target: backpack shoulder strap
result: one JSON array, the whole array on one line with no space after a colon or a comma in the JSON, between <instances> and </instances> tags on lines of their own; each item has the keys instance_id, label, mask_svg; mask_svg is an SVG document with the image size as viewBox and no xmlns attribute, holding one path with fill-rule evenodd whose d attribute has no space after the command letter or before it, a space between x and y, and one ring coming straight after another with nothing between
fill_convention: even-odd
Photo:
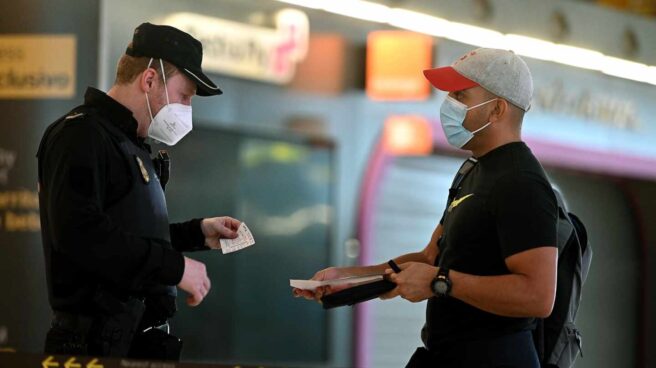
<instances>
[{"instance_id":1,"label":"backpack shoulder strap","mask_svg":"<svg viewBox=\"0 0 656 368\"><path fill-rule=\"evenodd\" d=\"M470 171L475 167L478 161L475 157L469 157L461 166L456 175L449 190L449 195L447 203L447 208L459 193L460 185Z\"/></svg>"},{"instance_id":2,"label":"backpack shoulder strap","mask_svg":"<svg viewBox=\"0 0 656 368\"><path fill-rule=\"evenodd\" d=\"M590 267L593 254L593 250L588 241L588 236L587 231L584 225L580 219L574 213L569 213L569 218L574 228L575 233L578 239L579 244L581 248L581 272L582 284L586 281Z\"/></svg>"}]
</instances>

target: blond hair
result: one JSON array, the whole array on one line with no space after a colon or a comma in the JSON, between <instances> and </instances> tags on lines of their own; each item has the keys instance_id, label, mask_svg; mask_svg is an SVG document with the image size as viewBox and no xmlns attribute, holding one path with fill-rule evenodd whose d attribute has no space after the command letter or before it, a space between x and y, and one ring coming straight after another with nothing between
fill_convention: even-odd
<instances>
[{"instance_id":1,"label":"blond hair","mask_svg":"<svg viewBox=\"0 0 656 368\"><path fill-rule=\"evenodd\" d=\"M115 84L119 85L132 83L139 75L145 71L151 58L149 57L136 57L125 54L120 59L117 66ZM177 68L172 64L164 60L162 60L164 68L164 72L167 79L178 72ZM159 61L156 57L151 65L156 71L161 78L161 70L158 65Z\"/></svg>"}]
</instances>

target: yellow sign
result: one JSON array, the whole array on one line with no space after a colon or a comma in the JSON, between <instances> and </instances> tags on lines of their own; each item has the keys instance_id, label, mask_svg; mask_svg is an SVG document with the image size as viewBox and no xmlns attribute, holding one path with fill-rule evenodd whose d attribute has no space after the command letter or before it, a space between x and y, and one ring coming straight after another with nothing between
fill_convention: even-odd
<instances>
[{"instance_id":1,"label":"yellow sign","mask_svg":"<svg viewBox=\"0 0 656 368\"><path fill-rule=\"evenodd\" d=\"M84 367L87 368L104 368L103 364L99 362L98 358L94 358L90 361L84 366L83 363L79 363L76 361L76 357L69 357L64 364L64 368L80 368ZM49 356L41 362L42 368L61 368L60 363L55 360L57 359L53 356Z\"/></svg>"},{"instance_id":2,"label":"yellow sign","mask_svg":"<svg viewBox=\"0 0 656 368\"><path fill-rule=\"evenodd\" d=\"M68 35L27 34L23 35L0 35L0 99L57 98L70 98L75 95L76 73L76 35Z\"/></svg>"},{"instance_id":3,"label":"yellow sign","mask_svg":"<svg viewBox=\"0 0 656 368\"><path fill-rule=\"evenodd\" d=\"M53 356L48 356L42 363L42 367L44 368L59 367L59 363L55 361Z\"/></svg>"},{"instance_id":4,"label":"yellow sign","mask_svg":"<svg viewBox=\"0 0 656 368\"><path fill-rule=\"evenodd\" d=\"M39 200L37 192L26 189L18 189L4 191L0 190L0 233L5 232L36 232L40 231Z\"/></svg>"},{"instance_id":5,"label":"yellow sign","mask_svg":"<svg viewBox=\"0 0 656 368\"><path fill-rule=\"evenodd\" d=\"M98 359L96 358L95 358L88 363L87 363L86 367L89 368L103 368L103 365L98 363Z\"/></svg>"},{"instance_id":6,"label":"yellow sign","mask_svg":"<svg viewBox=\"0 0 656 368\"><path fill-rule=\"evenodd\" d=\"M64 363L64 367L67 368L81 368L81 364L77 363L75 357L72 357Z\"/></svg>"}]
</instances>

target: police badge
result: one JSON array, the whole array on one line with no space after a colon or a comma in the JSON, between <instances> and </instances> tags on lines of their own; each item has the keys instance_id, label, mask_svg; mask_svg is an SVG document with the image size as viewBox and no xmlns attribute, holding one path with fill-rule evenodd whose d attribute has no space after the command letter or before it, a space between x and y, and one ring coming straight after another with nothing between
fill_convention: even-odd
<instances>
[{"instance_id":1,"label":"police badge","mask_svg":"<svg viewBox=\"0 0 656 368\"><path fill-rule=\"evenodd\" d=\"M144 181L147 185L150 181L150 177L147 170L144 165L143 161L136 155L134 156L136 160Z\"/></svg>"}]
</instances>

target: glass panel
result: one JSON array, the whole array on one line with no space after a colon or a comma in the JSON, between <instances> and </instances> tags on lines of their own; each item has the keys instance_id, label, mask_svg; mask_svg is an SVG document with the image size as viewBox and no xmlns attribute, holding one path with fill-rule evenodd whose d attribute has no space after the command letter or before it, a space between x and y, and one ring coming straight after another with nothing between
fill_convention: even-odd
<instances>
[{"instance_id":1,"label":"glass panel","mask_svg":"<svg viewBox=\"0 0 656 368\"><path fill-rule=\"evenodd\" d=\"M193 308L184 305L184 291L180 294L179 312L174 321L174 332L185 340L184 360L235 362L242 364L300 365L327 361L327 314L317 305L292 298L288 279L305 277L329 263L330 230L332 225L332 149L274 137L256 137L229 131L210 129L195 129L191 135L170 151L173 162L171 186L166 190L171 218L181 220L193 217L230 215L246 222L255 237L256 245L238 252L224 255L220 251L195 253L191 257L205 262L213 284L210 294L200 306Z\"/></svg>"}]
</instances>

